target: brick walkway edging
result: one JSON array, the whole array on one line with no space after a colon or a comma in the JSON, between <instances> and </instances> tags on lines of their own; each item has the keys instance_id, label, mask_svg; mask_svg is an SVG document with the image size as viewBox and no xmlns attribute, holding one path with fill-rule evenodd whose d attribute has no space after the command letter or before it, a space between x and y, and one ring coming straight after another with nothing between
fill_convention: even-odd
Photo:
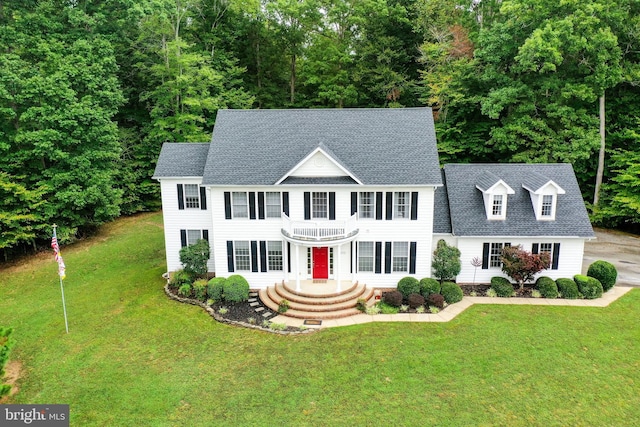
<instances>
[{"instance_id":1,"label":"brick walkway edging","mask_svg":"<svg viewBox=\"0 0 640 427\"><path fill-rule=\"evenodd\" d=\"M449 305L443 310L435 314L419 314L407 313L370 315L361 314L334 320L324 320L319 328L346 326L374 322L448 322L468 308L475 304L520 305L561 306L596 307L606 307L630 291L632 287L617 286L604 293L601 298L591 300L577 299L514 298L484 297L471 297L465 296L462 301ZM280 315L273 318L272 321L294 326L300 325L303 320Z\"/></svg>"}]
</instances>

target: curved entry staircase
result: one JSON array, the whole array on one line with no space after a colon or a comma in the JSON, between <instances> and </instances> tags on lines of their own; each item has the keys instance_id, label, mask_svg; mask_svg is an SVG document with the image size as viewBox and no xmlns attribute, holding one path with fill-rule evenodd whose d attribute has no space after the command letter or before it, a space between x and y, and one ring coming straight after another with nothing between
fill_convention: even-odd
<instances>
[{"instance_id":1,"label":"curved entry staircase","mask_svg":"<svg viewBox=\"0 0 640 427\"><path fill-rule=\"evenodd\" d=\"M350 286L341 292L325 293L312 292L311 290L297 291L289 285L283 282L259 291L259 296L264 305L277 313L280 300L288 300L290 308L282 315L303 319L334 319L346 317L361 313L356 307L358 299L365 299L368 306L374 303L374 290L366 287L366 285L357 283Z\"/></svg>"}]
</instances>

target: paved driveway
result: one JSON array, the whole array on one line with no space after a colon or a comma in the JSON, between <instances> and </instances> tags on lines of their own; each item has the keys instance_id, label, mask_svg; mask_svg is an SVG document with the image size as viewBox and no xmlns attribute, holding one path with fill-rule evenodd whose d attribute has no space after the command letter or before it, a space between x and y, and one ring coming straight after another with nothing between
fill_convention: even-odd
<instances>
[{"instance_id":1,"label":"paved driveway","mask_svg":"<svg viewBox=\"0 0 640 427\"><path fill-rule=\"evenodd\" d=\"M640 287L640 236L615 231L600 229L594 229L597 239L585 243L585 248L583 268L583 273L586 273L589 265L593 262L600 259L610 262L617 268L618 274L617 284L622 285Z\"/></svg>"}]
</instances>

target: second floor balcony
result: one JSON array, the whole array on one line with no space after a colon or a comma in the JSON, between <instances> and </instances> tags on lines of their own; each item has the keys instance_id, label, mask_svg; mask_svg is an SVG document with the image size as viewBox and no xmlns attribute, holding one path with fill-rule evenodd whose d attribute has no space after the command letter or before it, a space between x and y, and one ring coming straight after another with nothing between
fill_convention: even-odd
<instances>
[{"instance_id":1,"label":"second floor balcony","mask_svg":"<svg viewBox=\"0 0 640 427\"><path fill-rule=\"evenodd\" d=\"M302 243L316 243L320 242L333 243L341 241L352 241L359 232L356 214L345 220L291 220L287 215L283 214L282 234L287 240Z\"/></svg>"}]
</instances>

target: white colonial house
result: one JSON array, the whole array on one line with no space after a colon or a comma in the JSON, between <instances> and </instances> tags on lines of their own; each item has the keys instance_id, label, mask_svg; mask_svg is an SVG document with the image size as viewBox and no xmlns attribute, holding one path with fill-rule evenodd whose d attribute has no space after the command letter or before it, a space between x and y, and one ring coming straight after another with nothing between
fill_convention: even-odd
<instances>
[{"instance_id":1,"label":"white colonial house","mask_svg":"<svg viewBox=\"0 0 640 427\"><path fill-rule=\"evenodd\" d=\"M439 238L461 249L462 270L457 282L488 282L492 276L501 275L499 253L503 246L521 244L526 250L551 253L552 267L543 274L556 278L572 276L581 272L584 241L594 236L572 167L566 164L448 164L440 169L433 118L430 108L393 109L219 110L211 143L165 143L153 177L161 182L167 267L169 272L180 270L179 249L203 237L211 243L210 271L218 276L242 274L254 289L263 289L281 282L299 290L300 283L333 282L338 293L345 284L360 283L372 288L394 287L403 276L430 277L432 253Z\"/></svg>"}]
</instances>

